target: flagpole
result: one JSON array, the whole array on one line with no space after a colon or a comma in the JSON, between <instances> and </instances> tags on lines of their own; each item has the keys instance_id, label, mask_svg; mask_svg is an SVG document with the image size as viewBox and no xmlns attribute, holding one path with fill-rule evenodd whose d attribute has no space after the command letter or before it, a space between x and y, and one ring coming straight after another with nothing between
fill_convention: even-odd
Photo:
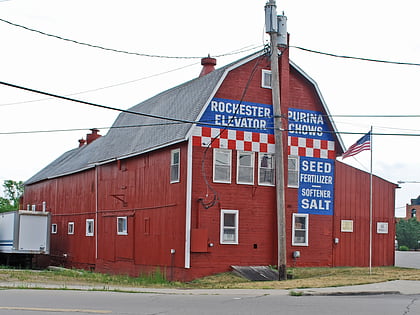
<instances>
[{"instance_id":1,"label":"flagpole","mask_svg":"<svg viewBox=\"0 0 420 315\"><path fill-rule=\"evenodd\" d=\"M369 210L369 229L370 233L369 240L369 273L371 276L372 272L372 242L373 234L372 229L373 209L373 198L372 194L373 178L372 168L373 162L372 164L373 158L372 159L373 153L373 134L372 132L373 128L371 125L370 134L371 132L370 147L370 194L369 201L370 199Z\"/></svg>"}]
</instances>

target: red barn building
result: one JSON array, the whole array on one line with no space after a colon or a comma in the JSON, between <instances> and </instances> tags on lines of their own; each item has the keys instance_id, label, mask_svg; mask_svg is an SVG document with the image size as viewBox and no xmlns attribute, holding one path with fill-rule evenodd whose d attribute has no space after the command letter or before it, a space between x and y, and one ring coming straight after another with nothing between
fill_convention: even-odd
<instances>
[{"instance_id":1,"label":"red barn building","mask_svg":"<svg viewBox=\"0 0 420 315\"><path fill-rule=\"evenodd\" d=\"M214 71L215 59L203 58L203 70L200 77L161 93L120 114L107 134L100 137L96 129L77 148L65 153L26 182L23 204L38 205L45 201L52 216L51 259L55 264L112 273L122 273L134 276L157 269L165 270L168 278L186 281L199 277L229 270L231 265L277 265L277 229L274 164L273 112L271 94L270 57L262 51ZM283 136L285 163L285 186L287 261L288 266L369 266L369 174L337 161L336 156L343 154L344 146L316 83L289 59L287 51L279 58L281 98L284 131ZM397 185L373 176L373 266L394 265L394 192ZM294 251L299 251L300 258L291 257Z\"/></svg>"}]
</instances>

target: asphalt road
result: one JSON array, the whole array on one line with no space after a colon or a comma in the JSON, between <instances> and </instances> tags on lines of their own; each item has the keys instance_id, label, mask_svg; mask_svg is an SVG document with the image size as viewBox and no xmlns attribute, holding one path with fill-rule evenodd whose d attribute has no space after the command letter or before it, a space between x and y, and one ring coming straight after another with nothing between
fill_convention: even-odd
<instances>
[{"instance_id":1,"label":"asphalt road","mask_svg":"<svg viewBox=\"0 0 420 315\"><path fill-rule=\"evenodd\" d=\"M395 254L395 266L399 267L403 267L420 269L420 251L396 251Z\"/></svg>"},{"instance_id":2,"label":"asphalt road","mask_svg":"<svg viewBox=\"0 0 420 315\"><path fill-rule=\"evenodd\" d=\"M258 290L253 294L218 295L208 294L194 295L184 294L130 293L56 290L52 291L42 290L5 290L0 292L0 315L6 314L10 315L71 314L106 314L143 315L158 314L181 315L234 314L249 315L258 314L328 315L347 314L370 315L420 314L420 295L384 295L362 296L304 296L266 295L263 290Z\"/></svg>"}]
</instances>

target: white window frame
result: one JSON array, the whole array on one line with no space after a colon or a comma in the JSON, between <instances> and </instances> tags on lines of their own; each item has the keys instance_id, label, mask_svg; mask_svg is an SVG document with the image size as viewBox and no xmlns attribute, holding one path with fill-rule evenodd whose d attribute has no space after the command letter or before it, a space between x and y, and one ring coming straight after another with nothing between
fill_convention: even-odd
<instances>
[{"instance_id":1,"label":"white window frame","mask_svg":"<svg viewBox=\"0 0 420 315\"><path fill-rule=\"evenodd\" d=\"M220 244L226 244L237 245L239 242L239 211L237 210L230 210L222 209L221 211L220 224ZM225 226L225 219L224 221L225 214L231 214L235 215L234 222L235 220L234 225L233 227L229 226ZM229 240L225 238L225 229L232 230L234 230L234 240Z\"/></svg>"},{"instance_id":2,"label":"white window frame","mask_svg":"<svg viewBox=\"0 0 420 315\"><path fill-rule=\"evenodd\" d=\"M127 216L123 216L125 217L117 217L117 235L128 235L128 221ZM120 225L119 223L120 221L125 222L121 229L120 230Z\"/></svg>"},{"instance_id":3,"label":"white window frame","mask_svg":"<svg viewBox=\"0 0 420 315\"><path fill-rule=\"evenodd\" d=\"M262 186L274 186L275 184L275 163L274 156L273 154L263 153L259 153L258 164L258 184ZM272 172L272 176L273 180L271 184L271 182L265 182L267 181L262 182L261 175L261 171L263 168L261 165L262 163L262 158L265 156L270 156L272 161L272 169L271 167ZM265 167L264 168L268 169L270 169L271 168Z\"/></svg>"},{"instance_id":4,"label":"white window frame","mask_svg":"<svg viewBox=\"0 0 420 315\"><path fill-rule=\"evenodd\" d=\"M263 69L262 68L261 81L261 86L262 88L266 88L270 89L272 88L271 84L272 80L272 74L271 70ZM268 83L267 80L268 82L268 77L270 78Z\"/></svg>"},{"instance_id":5,"label":"white window frame","mask_svg":"<svg viewBox=\"0 0 420 315\"><path fill-rule=\"evenodd\" d=\"M289 155L288 158L288 181L287 186L291 188L299 188L299 165L300 167L299 160L299 156L293 156ZM290 179L292 178L296 179L295 183L291 183ZM291 162L293 159L294 161L294 168L292 167Z\"/></svg>"},{"instance_id":6,"label":"white window frame","mask_svg":"<svg viewBox=\"0 0 420 315\"><path fill-rule=\"evenodd\" d=\"M57 229L58 231L57 227L57 223L56 225L55 223L51 225L51 234L57 234Z\"/></svg>"},{"instance_id":7,"label":"white window frame","mask_svg":"<svg viewBox=\"0 0 420 315\"><path fill-rule=\"evenodd\" d=\"M180 149L173 149L175 150L171 150L171 156L170 175L170 183L176 183L180 182ZM175 161L175 156L177 156L177 161Z\"/></svg>"},{"instance_id":8,"label":"white window frame","mask_svg":"<svg viewBox=\"0 0 420 315\"><path fill-rule=\"evenodd\" d=\"M308 241L309 221L309 214L307 214L293 213L292 228L292 246L308 246L309 242ZM305 237L304 242L297 242L295 236L296 238L296 232L301 232L303 231L305 232L304 239ZM305 228L297 228L297 224L296 219L298 218L305 218Z\"/></svg>"},{"instance_id":9,"label":"white window frame","mask_svg":"<svg viewBox=\"0 0 420 315\"><path fill-rule=\"evenodd\" d=\"M94 224L94 219L86 219L86 236L94 236L95 225Z\"/></svg>"},{"instance_id":10,"label":"white window frame","mask_svg":"<svg viewBox=\"0 0 420 315\"><path fill-rule=\"evenodd\" d=\"M220 183L231 183L231 177L232 169L231 171L232 165L232 152L231 150L223 149L214 149L213 152L213 182ZM220 179L216 178L216 168L218 167L223 167L223 169L228 168L228 179ZM228 156L228 164L224 165L220 164L221 163L217 164L217 158L218 154L227 154Z\"/></svg>"},{"instance_id":11,"label":"white window frame","mask_svg":"<svg viewBox=\"0 0 420 315\"><path fill-rule=\"evenodd\" d=\"M244 184L253 185L254 183L254 167L255 161L254 152L248 151L237 151L237 183L240 184ZM251 181L241 181L240 179L240 175L241 171L248 172L246 173L250 172L251 177ZM252 165L241 165L241 156L249 156L250 158L250 164Z\"/></svg>"},{"instance_id":12,"label":"white window frame","mask_svg":"<svg viewBox=\"0 0 420 315\"><path fill-rule=\"evenodd\" d=\"M74 222L68 222L68 233L69 235L73 235L74 233Z\"/></svg>"}]
</instances>

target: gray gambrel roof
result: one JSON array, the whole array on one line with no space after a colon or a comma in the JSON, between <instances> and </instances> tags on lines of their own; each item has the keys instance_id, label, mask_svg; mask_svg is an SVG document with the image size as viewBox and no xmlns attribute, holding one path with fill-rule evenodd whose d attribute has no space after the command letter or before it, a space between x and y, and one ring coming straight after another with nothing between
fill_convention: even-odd
<instances>
[{"instance_id":1,"label":"gray gambrel roof","mask_svg":"<svg viewBox=\"0 0 420 315\"><path fill-rule=\"evenodd\" d=\"M106 135L97 139L88 145L73 149L65 153L58 158L24 183L27 185L44 180L58 177L78 172L92 168L97 165L137 155L173 144L186 140L192 125L191 123L179 123L171 121L122 112L118 116L113 125ZM130 111L164 117L168 117L185 121L197 121L202 110L215 94L225 74L230 70L245 62L260 56L264 52L259 52L216 70L204 76L195 79L161 93L129 109ZM319 93L316 83L292 63L290 64L311 82ZM320 94L319 95L328 114L328 110ZM343 149L342 141L338 135L338 140Z\"/></svg>"}]
</instances>

